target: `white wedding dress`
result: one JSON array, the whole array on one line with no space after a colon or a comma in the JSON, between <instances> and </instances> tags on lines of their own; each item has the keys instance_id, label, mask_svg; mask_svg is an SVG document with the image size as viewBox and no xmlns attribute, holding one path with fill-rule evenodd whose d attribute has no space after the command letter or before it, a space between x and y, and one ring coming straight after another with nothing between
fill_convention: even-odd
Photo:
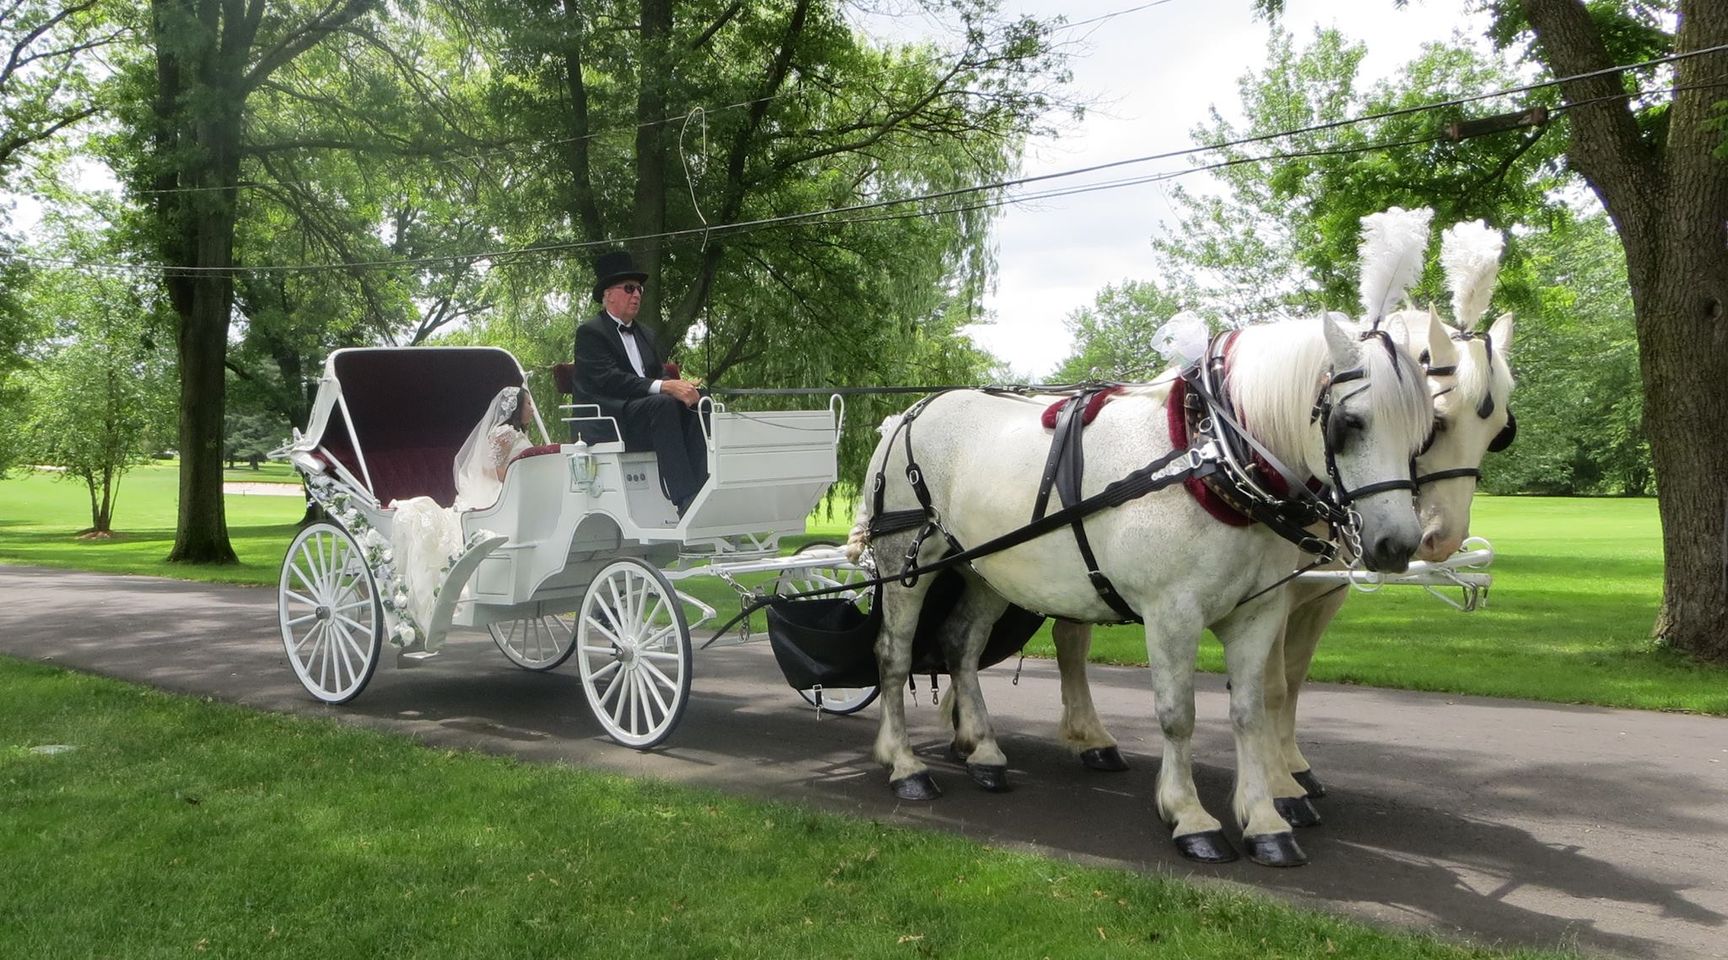
<instances>
[{"instance_id":1,"label":"white wedding dress","mask_svg":"<svg viewBox=\"0 0 1728 960\"><path fill-rule=\"evenodd\" d=\"M391 540L396 568L408 596L406 618L414 633L405 645L425 639L437 598L437 590L446 572L465 549L460 513L493 505L501 491L504 470L516 455L532 445L526 433L507 422L526 394L520 388L510 387L497 394L485 416L470 434L453 465L456 487L455 505L446 509L430 497L421 496L391 501L394 512ZM429 652L437 648L429 643L424 646Z\"/></svg>"}]
</instances>

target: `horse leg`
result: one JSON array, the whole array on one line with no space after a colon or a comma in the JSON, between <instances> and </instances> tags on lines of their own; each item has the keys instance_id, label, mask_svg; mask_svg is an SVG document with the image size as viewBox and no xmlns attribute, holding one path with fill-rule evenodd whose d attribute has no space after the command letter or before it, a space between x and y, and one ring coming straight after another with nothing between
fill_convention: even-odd
<instances>
[{"instance_id":1,"label":"horse leg","mask_svg":"<svg viewBox=\"0 0 1728 960\"><path fill-rule=\"evenodd\" d=\"M1089 769L1111 772L1127 771L1128 766L1122 757L1115 740L1103 725L1092 700L1086 671L1092 633L1092 625L1058 619L1053 621L1052 633L1060 679L1063 710L1059 730L1060 735L1078 754L1083 764Z\"/></svg>"},{"instance_id":2,"label":"horse leg","mask_svg":"<svg viewBox=\"0 0 1728 960\"><path fill-rule=\"evenodd\" d=\"M1163 737L1162 755L1156 782L1155 802L1157 813L1170 830L1180 855L1197 862L1218 863L1233 861L1238 857L1223 833L1220 822L1209 814L1201 803L1192 777L1192 739L1195 715L1193 678L1200 628L1199 624L1174 625L1174 617L1158 618L1146 616L1146 640L1154 688L1156 709Z\"/></svg>"},{"instance_id":3,"label":"horse leg","mask_svg":"<svg viewBox=\"0 0 1728 960\"><path fill-rule=\"evenodd\" d=\"M1009 789L1006 758L996 740L983 698L979 677L979 660L994 625L1007 609L1007 601L970 572L965 572L967 586L943 633L943 648L950 675L948 698L953 706L954 737L950 752L966 763L968 774L975 783L991 792L1004 792Z\"/></svg>"},{"instance_id":4,"label":"horse leg","mask_svg":"<svg viewBox=\"0 0 1728 960\"><path fill-rule=\"evenodd\" d=\"M883 617L875 648L878 661L880 698L879 727L873 750L874 759L890 769L890 786L901 800L933 800L941 793L924 763L917 758L910 744L905 717L905 693L912 660L912 649L920 612L933 577L925 576L910 588L892 583L885 585L880 597Z\"/></svg>"},{"instance_id":5,"label":"horse leg","mask_svg":"<svg viewBox=\"0 0 1728 960\"><path fill-rule=\"evenodd\" d=\"M1310 764L1301 752L1296 739L1297 700L1321 637L1348 597L1348 590L1335 589L1298 603L1292 610L1286 624L1283 662L1280 668L1284 693L1281 708L1273 713L1283 766L1310 800L1326 796L1325 787L1313 772Z\"/></svg>"},{"instance_id":6,"label":"horse leg","mask_svg":"<svg viewBox=\"0 0 1728 960\"><path fill-rule=\"evenodd\" d=\"M1266 706L1265 694L1267 661L1288 613L1287 597L1276 592L1231 614L1212 628L1224 647L1230 683L1230 713L1236 745L1237 773L1232 809L1243 830L1243 841L1253 861L1268 866L1298 866L1308 861L1296 842L1290 827L1273 802L1270 788L1275 774L1283 774Z\"/></svg>"},{"instance_id":7,"label":"horse leg","mask_svg":"<svg viewBox=\"0 0 1728 960\"><path fill-rule=\"evenodd\" d=\"M1286 680L1287 644L1293 639L1290 634L1294 614L1280 625L1271 647L1263 674L1265 710L1275 744L1283 744L1282 735L1286 729L1285 718L1290 714L1290 706L1295 690ZM1291 774L1287 766L1279 762L1274 767L1270 789L1275 807L1283 818L1294 827L1318 826L1322 821L1318 812L1306 797L1306 790ZM1281 757L1281 749L1275 748Z\"/></svg>"}]
</instances>

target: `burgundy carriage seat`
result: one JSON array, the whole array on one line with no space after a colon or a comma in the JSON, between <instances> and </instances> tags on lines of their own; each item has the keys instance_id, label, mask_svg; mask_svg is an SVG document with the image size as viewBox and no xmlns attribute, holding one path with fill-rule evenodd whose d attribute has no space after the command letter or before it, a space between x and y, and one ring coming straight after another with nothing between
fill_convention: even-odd
<instances>
[{"instance_id":1,"label":"burgundy carriage seat","mask_svg":"<svg viewBox=\"0 0 1728 960\"><path fill-rule=\"evenodd\" d=\"M322 449L363 482L370 473L372 493L381 505L412 496L428 496L443 506L452 506L455 496L453 465L461 446L501 388L524 385L520 370L511 354L494 348L380 349L346 351L336 357L335 371L349 415L345 419L340 406L332 410L321 439ZM363 472L355 448L363 455L367 472Z\"/></svg>"}]
</instances>

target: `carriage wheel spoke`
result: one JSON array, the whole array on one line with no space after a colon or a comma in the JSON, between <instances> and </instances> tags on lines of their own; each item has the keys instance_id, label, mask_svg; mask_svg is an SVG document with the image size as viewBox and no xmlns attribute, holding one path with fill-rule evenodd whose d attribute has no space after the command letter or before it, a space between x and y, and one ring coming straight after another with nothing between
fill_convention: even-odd
<instances>
[{"instance_id":1,"label":"carriage wheel spoke","mask_svg":"<svg viewBox=\"0 0 1728 960\"><path fill-rule=\"evenodd\" d=\"M336 621L344 624L356 630L364 632L370 632L370 627L344 615L338 614L336 617Z\"/></svg>"},{"instance_id":2,"label":"carriage wheel spoke","mask_svg":"<svg viewBox=\"0 0 1728 960\"><path fill-rule=\"evenodd\" d=\"M619 725L625 704L631 697L634 675L628 671L622 671L619 675L615 684L619 689L619 695L612 709L611 716L614 725Z\"/></svg>"},{"instance_id":3,"label":"carriage wheel spoke","mask_svg":"<svg viewBox=\"0 0 1728 960\"><path fill-rule=\"evenodd\" d=\"M680 662L682 658L676 653L663 651L645 650L639 650L638 655L646 661L651 660L666 662Z\"/></svg>"},{"instance_id":4,"label":"carriage wheel spoke","mask_svg":"<svg viewBox=\"0 0 1728 960\"><path fill-rule=\"evenodd\" d=\"M592 681L596 683L609 674L621 669L621 661L613 660L602 667L592 672L590 676Z\"/></svg>"},{"instance_id":5,"label":"carriage wheel spoke","mask_svg":"<svg viewBox=\"0 0 1728 960\"><path fill-rule=\"evenodd\" d=\"M667 686L665 687L676 695L677 684L669 675L651 662L645 660L639 661L644 671L651 673Z\"/></svg>"},{"instance_id":6,"label":"carriage wheel spoke","mask_svg":"<svg viewBox=\"0 0 1728 960\"><path fill-rule=\"evenodd\" d=\"M643 665L649 669L642 671L642 684L658 706L662 717L670 715L671 711L654 678L649 673L659 673L650 666L645 664ZM660 680L664 681L668 689L675 691L676 687L662 674L658 675Z\"/></svg>"},{"instance_id":7,"label":"carriage wheel spoke","mask_svg":"<svg viewBox=\"0 0 1728 960\"><path fill-rule=\"evenodd\" d=\"M598 701L600 706L604 707L614 694L620 692L628 671L618 670L615 674ZM619 665L615 661L614 666Z\"/></svg>"}]
</instances>

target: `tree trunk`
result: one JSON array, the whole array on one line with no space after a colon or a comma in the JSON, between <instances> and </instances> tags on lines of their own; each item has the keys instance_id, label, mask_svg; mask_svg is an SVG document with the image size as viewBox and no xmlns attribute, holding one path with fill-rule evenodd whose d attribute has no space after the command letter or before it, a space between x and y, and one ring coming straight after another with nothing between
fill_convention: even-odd
<instances>
[{"instance_id":1,"label":"tree trunk","mask_svg":"<svg viewBox=\"0 0 1728 960\"><path fill-rule=\"evenodd\" d=\"M1728 263L1728 163L1720 155L1724 137L1713 120L1720 91L1706 86L1728 70L1728 55L1717 53L1678 62L1666 143L1646 141L1623 98L1620 76L1611 74L1563 85L1567 101L1587 104L1569 112L1569 160L1597 192L1619 232L1625 250L1638 333L1645 400L1644 426L1650 441L1663 534L1665 569L1663 601L1653 631L1661 640L1700 659L1728 663L1728 392L1721 386L1728 381ZM1546 67L1556 76L1575 75L1613 65L1594 22L1580 0L1523 0ZM1678 53L1728 44L1728 6L1717 0L1681 0L1675 46Z\"/></svg>"},{"instance_id":2,"label":"tree trunk","mask_svg":"<svg viewBox=\"0 0 1728 960\"><path fill-rule=\"evenodd\" d=\"M190 306L179 318L180 415L179 426L180 462L179 505L175 544L167 559L171 562L214 563L237 563L227 532L222 488L225 393L225 359L232 295L231 279L225 274L199 276L182 282L193 288ZM198 243L201 253L232 249L232 219L225 223L202 223Z\"/></svg>"},{"instance_id":3,"label":"tree trunk","mask_svg":"<svg viewBox=\"0 0 1728 960\"><path fill-rule=\"evenodd\" d=\"M636 174L631 234L642 239L629 244L637 264L651 276L642 298L639 317L658 333L665 333L662 311L664 269L663 240L656 236L666 230L668 140L677 137L677 126L662 122L667 114L672 67L669 48L672 28L672 0L640 0L640 63L635 151ZM675 356L682 337L661 336L669 356Z\"/></svg>"}]
</instances>

